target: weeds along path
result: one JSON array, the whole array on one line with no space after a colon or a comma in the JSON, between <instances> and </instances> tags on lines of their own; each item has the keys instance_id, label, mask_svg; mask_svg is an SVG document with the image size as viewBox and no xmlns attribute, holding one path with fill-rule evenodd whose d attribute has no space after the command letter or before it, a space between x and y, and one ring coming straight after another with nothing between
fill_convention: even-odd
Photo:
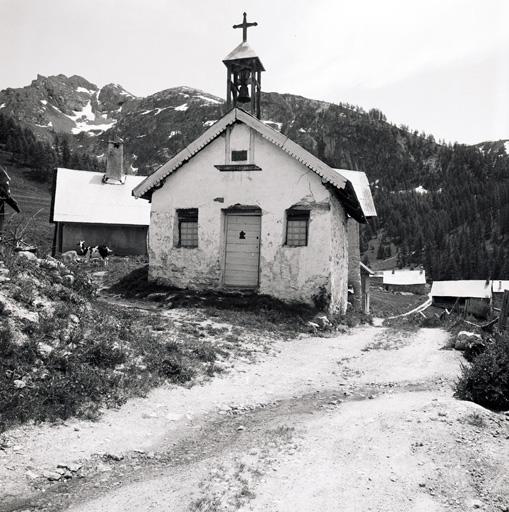
<instances>
[{"instance_id":1,"label":"weeds along path","mask_svg":"<svg viewBox=\"0 0 509 512\"><path fill-rule=\"evenodd\" d=\"M11 487L11 496L4 495L0 510L143 511L283 511L366 510L381 511L504 510L509 494L505 480L509 458L506 420L479 407L453 399L451 386L459 368L459 353L441 350L448 336L441 330L424 329L414 332L366 326L336 338L309 338L275 343L275 354L265 356L256 364L241 362L229 373L195 388L157 388L146 399L132 400L117 411L109 411L98 423L72 422L56 428L45 427L27 432L20 441L24 452L9 458L10 465L19 457L32 467L53 467L62 460L83 460L82 477L57 484L44 484L44 492L25 487L25 499ZM17 465L12 471L20 477ZM107 452L109 456L92 455Z\"/></svg>"}]
</instances>

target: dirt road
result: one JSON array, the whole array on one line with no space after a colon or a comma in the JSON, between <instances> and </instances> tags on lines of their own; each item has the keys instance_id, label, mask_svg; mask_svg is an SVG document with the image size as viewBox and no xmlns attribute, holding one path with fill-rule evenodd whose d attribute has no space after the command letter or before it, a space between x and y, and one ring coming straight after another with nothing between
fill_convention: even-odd
<instances>
[{"instance_id":1,"label":"dirt road","mask_svg":"<svg viewBox=\"0 0 509 512\"><path fill-rule=\"evenodd\" d=\"M277 343L275 355L265 356L256 364L239 363L231 373L194 388L171 387L156 389L145 399L132 400L118 411L109 411L96 423L73 420L57 427L24 428L15 432L19 446L0 453L1 510L134 511L350 511L420 511L509 510L509 486L506 481L509 465L509 423L505 416L453 398L451 385L459 371L460 353L443 350L447 333L433 328L411 332L366 326L335 338L309 338ZM52 484L37 474L77 462L83 466L67 480Z\"/></svg>"}]
</instances>

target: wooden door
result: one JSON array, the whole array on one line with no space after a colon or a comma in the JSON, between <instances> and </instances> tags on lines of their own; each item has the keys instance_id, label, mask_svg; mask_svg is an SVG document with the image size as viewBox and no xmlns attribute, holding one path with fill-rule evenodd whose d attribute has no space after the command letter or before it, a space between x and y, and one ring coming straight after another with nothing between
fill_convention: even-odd
<instances>
[{"instance_id":1,"label":"wooden door","mask_svg":"<svg viewBox=\"0 0 509 512\"><path fill-rule=\"evenodd\" d=\"M228 213L226 216L225 258L224 281L224 286L243 288L254 288L258 286L259 280L260 241L261 227L261 215L237 213Z\"/></svg>"}]
</instances>

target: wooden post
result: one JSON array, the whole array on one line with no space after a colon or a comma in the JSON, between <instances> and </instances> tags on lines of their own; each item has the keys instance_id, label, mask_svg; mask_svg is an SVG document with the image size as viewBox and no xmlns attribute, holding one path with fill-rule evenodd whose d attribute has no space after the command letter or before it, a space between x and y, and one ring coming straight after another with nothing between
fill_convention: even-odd
<instances>
[{"instance_id":1,"label":"wooden post","mask_svg":"<svg viewBox=\"0 0 509 512\"><path fill-rule=\"evenodd\" d=\"M507 322L507 318L509 314L509 290L505 290L504 292L501 309L499 319L498 327L500 331L502 331L506 329Z\"/></svg>"},{"instance_id":2,"label":"wooden post","mask_svg":"<svg viewBox=\"0 0 509 512\"><path fill-rule=\"evenodd\" d=\"M261 71L258 71L257 74L257 93L256 91L257 96L256 117L261 120Z\"/></svg>"},{"instance_id":3,"label":"wooden post","mask_svg":"<svg viewBox=\"0 0 509 512\"><path fill-rule=\"evenodd\" d=\"M227 88L226 92L227 108L228 112L230 110L232 102L231 84L232 76L231 70L232 69L228 68L227 73Z\"/></svg>"},{"instance_id":4,"label":"wooden post","mask_svg":"<svg viewBox=\"0 0 509 512\"><path fill-rule=\"evenodd\" d=\"M256 117L256 70L254 62L253 62L250 73L251 81L251 114Z\"/></svg>"}]
</instances>

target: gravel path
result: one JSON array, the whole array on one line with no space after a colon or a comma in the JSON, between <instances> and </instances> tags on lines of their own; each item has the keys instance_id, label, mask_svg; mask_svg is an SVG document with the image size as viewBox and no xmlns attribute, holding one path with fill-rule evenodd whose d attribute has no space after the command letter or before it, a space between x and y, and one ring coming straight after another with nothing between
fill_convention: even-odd
<instances>
[{"instance_id":1,"label":"gravel path","mask_svg":"<svg viewBox=\"0 0 509 512\"><path fill-rule=\"evenodd\" d=\"M453 399L451 385L458 373L460 358L457 352L442 350L448 335L439 329L423 329L413 332L367 326L335 338L309 338L276 343L276 355L264 356L257 364L239 363L233 371L194 388L167 387L154 390L147 398L132 400L117 411L108 411L98 423L73 421L57 427L28 427L14 432L19 447L0 452L0 510L145 511L221 511L244 510L269 511L380 511L505 510L509 505L509 489L505 479L509 464L509 420L474 405ZM77 461L83 466L72 478L52 484L36 475Z\"/></svg>"}]
</instances>

